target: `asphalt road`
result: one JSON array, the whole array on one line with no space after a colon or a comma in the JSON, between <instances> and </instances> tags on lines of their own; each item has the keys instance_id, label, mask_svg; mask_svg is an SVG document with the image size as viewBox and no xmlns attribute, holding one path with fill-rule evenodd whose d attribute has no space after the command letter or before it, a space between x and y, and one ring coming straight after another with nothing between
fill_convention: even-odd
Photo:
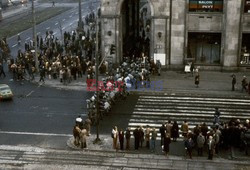
<instances>
[{"instance_id":1,"label":"asphalt road","mask_svg":"<svg viewBox=\"0 0 250 170\"><path fill-rule=\"evenodd\" d=\"M86 116L86 99L91 97L90 93L85 91L61 90L55 88L47 87L25 81L23 82L15 82L11 80L11 74L7 74L7 78L0 78L0 84L4 83L9 85L13 91L14 95L13 101L8 101L0 102L0 145L28 145L40 147L55 148L66 148L66 142L71 135L72 137L72 130L75 119L79 114L83 114L83 117ZM76 28L79 14L78 13L78 8L76 6L70 10L65 12L42 23L37 26L37 33L44 38L46 30L53 30L56 37L60 37L58 26L60 20L62 24L63 31L70 31ZM12 52L12 56L16 57L17 52L20 47L16 46L17 40L17 36L13 36L7 40ZM32 36L32 29L29 29L21 33L21 40L29 40ZM90 5L93 5L91 1L86 1L82 7L83 16L90 12ZM24 48L24 41L22 41L22 48ZM96 4L93 9L97 7Z\"/></svg>"},{"instance_id":2,"label":"asphalt road","mask_svg":"<svg viewBox=\"0 0 250 170\"><path fill-rule=\"evenodd\" d=\"M61 33L60 29L61 27L63 34L65 31L69 32L76 29L78 24L79 16L79 12L77 4L74 5L70 4L66 5L65 3L65 7L71 7L73 8L63 13L48 20L43 22L36 26L36 29L37 35L42 36L44 39L47 30L48 31L53 31L54 36L59 38L60 41ZM17 35L11 37L7 39L7 41L11 50L11 55L15 58L19 49L24 49L24 45L25 41L30 42L28 41L32 40L33 35L32 28L29 29L24 31L20 33L19 32L21 39L21 46L18 46L17 41ZM93 1L87 0L89 1L82 2L82 18L84 22L85 20L86 15L93 11L97 11L96 10L99 5L99 3L95 1ZM58 3L58 6L64 6L64 5L59 5Z\"/></svg>"}]
</instances>

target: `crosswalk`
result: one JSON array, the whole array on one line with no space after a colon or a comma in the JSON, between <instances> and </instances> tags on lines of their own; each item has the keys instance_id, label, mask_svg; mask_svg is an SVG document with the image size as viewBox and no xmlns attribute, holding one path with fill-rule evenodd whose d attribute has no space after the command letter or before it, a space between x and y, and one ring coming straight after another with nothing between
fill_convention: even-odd
<instances>
[{"instance_id":1,"label":"crosswalk","mask_svg":"<svg viewBox=\"0 0 250 170\"><path fill-rule=\"evenodd\" d=\"M250 98L227 98L217 97L215 98L211 97L189 96L163 95L140 95L136 104L133 112L129 121L128 125L132 130L139 126L143 126L144 127L148 125L149 127L159 129L161 125L169 120L176 121L180 127L185 119L188 123L191 130L195 125L203 123L203 122L210 126L212 125L215 111L215 107L218 107L221 113L220 120L224 122L227 122L232 119L239 119L243 121L250 118Z\"/></svg>"}]
</instances>

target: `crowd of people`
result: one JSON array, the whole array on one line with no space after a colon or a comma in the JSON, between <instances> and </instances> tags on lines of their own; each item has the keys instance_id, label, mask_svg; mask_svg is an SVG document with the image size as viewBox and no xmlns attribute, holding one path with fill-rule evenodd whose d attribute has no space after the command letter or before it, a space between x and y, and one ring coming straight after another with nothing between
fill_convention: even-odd
<instances>
[{"instance_id":1,"label":"crowd of people","mask_svg":"<svg viewBox=\"0 0 250 170\"><path fill-rule=\"evenodd\" d=\"M156 148L157 133L159 133L159 141L162 150L167 156L170 150L170 142L176 142L178 137L182 136L184 141L183 147L185 148L186 154L191 160L195 149L197 152L197 156L204 156L204 151L208 152L207 153L208 159L213 159L214 154L218 155L220 151L229 149L234 148L239 148L241 151L245 150L246 154L250 143L250 123L248 119L242 122L238 119L233 119L227 122L215 123L215 121L211 127L205 123L197 124L194 128L190 128L188 122L184 121L180 126L176 121L173 122L169 120L165 123L158 129L147 126L144 128L141 126L139 126L132 131L129 127L124 132L123 129L118 129L116 126L112 129L111 136L113 140L113 149L117 149L124 150L124 143L126 142L125 146L126 150L131 149L130 144L132 134L134 138L134 149L138 150L139 148L144 146L154 152ZM218 110L216 108L215 115L218 115Z\"/></svg>"},{"instance_id":2,"label":"crowd of people","mask_svg":"<svg viewBox=\"0 0 250 170\"><path fill-rule=\"evenodd\" d=\"M95 13L90 13L85 19L86 23L89 25L85 31L78 33L76 31L68 32L64 32L62 39L59 40L58 38L54 36L53 31L46 31L45 37L37 35L37 46L39 50L37 51L38 61L38 69L40 70L36 70L36 65L34 49L35 44L32 40L31 42L25 41L24 44L25 50L19 50L16 58L15 59L9 55L6 59L8 66L9 71L13 73L13 80L21 81L25 78L30 80L34 80L34 73L38 71L40 75L40 82L44 82L46 76L50 79L59 79L62 83L67 84L74 80L81 77L85 74L93 71L95 60L93 56L95 48L95 31L92 26L95 21ZM18 37L18 45L20 45L22 41L19 34ZM8 43L2 40L0 45Z\"/></svg>"}]
</instances>

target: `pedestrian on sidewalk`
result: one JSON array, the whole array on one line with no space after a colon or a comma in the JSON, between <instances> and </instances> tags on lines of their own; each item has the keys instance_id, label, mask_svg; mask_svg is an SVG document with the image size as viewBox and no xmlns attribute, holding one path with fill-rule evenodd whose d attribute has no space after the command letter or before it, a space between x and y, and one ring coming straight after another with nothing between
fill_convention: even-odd
<instances>
[{"instance_id":1,"label":"pedestrian on sidewalk","mask_svg":"<svg viewBox=\"0 0 250 170\"><path fill-rule=\"evenodd\" d=\"M163 149L165 153L167 157L170 149L169 146L171 142L170 134L166 133L166 130L165 133L164 142Z\"/></svg>"},{"instance_id":2,"label":"pedestrian on sidewalk","mask_svg":"<svg viewBox=\"0 0 250 170\"><path fill-rule=\"evenodd\" d=\"M192 60L190 67L190 72L192 77L193 77L194 69L194 62Z\"/></svg>"},{"instance_id":3,"label":"pedestrian on sidewalk","mask_svg":"<svg viewBox=\"0 0 250 170\"><path fill-rule=\"evenodd\" d=\"M131 135L130 128L127 128L125 133L126 141L126 150L130 150L130 141Z\"/></svg>"},{"instance_id":4,"label":"pedestrian on sidewalk","mask_svg":"<svg viewBox=\"0 0 250 170\"><path fill-rule=\"evenodd\" d=\"M192 136L188 136L188 139L187 137L184 143L185 148L186 152L186 155L189 155L189 158L192 159L192 150L194 146L194 143L191 137Z\"/></svg>"},{"instance_id":5,"label":"pedestrian on sidewalk","mask_svg":"<svg viewBox=\"0 0 250 170\"><path fill-rule=\"evenodd\" d=\"M210 160L214 159L213 158L214 151L215 143L212 136L209 136L207 146L208 144L208 159Z\"/></svg>"},{"instance_id":6,"label":"pedestrian on sidewalk","mask_svg":"<svg viewBox=\"0 0 250 170\"><path fill-rule=\"evenodd\" d=\"M139 127L138 127L133 131L134 139L135 145L134 143L135 150L138 150L139 149L140 139L140 134Z\"/></svg>"},{"instance_id":7,"label":"pedestrian on sidewalk","mask_svg":"<svg viewBox=\"0 0 250 170\"><path fill-rule=\"evenodd\" d=\"M43 66L40 70L40 78L39 82L43 81L43 83L45 83L45 79L44 81L45 75L45 67Z\"/></svg>"},{"instance_id":8,"label":"pedestrian on sidewalk","mask_svg":"<svg viewBox=\"0 0 250 170\"><path fill-rule=\"evenodd\" d=\"M2 75L2 73L5 79L6 75L4 71L3 65L0 61L0 78Z\"/></svg>"},{"instance_id":9,"label":"pedestrian on sidewalk","mask_svg":"<svg viewBox=\"0 0 250 170\"><path fill-rule=\"evenodd\" d=\"M155 152L155 144L157 136L157 133L155 128L152 129L151 138L151 142L150 147L151 145L151 151L154 152Z\"/></svg>"},{"instance_id":10,"label":"pedestrian on sidewalk","mask_svg":"<svg viewBox=\"0 0 250 170\"><path fill-rule=\"evenodd\" d=\"M80 138L81 146L82 150L83 148L87 148L87 130L86 129L82 129L80 133Z\"/></svg>"},{"instance_id":11,"label":"pedestrian on sidewalk","mask_svg":"<svg viewBox=\"0 0 250 170\"><path fill-rule=\"evenodd\" d=\"M232 78L232 91L235 91L236 77L233 73Z\"/></svg>"},{"instance_id":12,"label":"pedestrian on sidewalk","mask_svg":"<svg viewBox=\"0 0 250 170\"><path fill-rule=\"evenodd\" d=\"M79 146L80 142L80 134L81 130L77 124L76 124L73 129L74 143L75 146Z\"/></svg>"},{"instance_id":13,"label":"pedestrian on sidewalk","mask_svg":"<svg viewBox=\"0 0 250 170\"><path fill-rule=\"evenodd\" d=\"M117 149L115 150L119 149L117 147L118 133L118 129L115 125L114 128L112 130L113 146L113 149Z\"/></svg>"},{"instance_id":14,"label":"pedestrian on sidewalk","mask_svg":"<svg viewBox=\"0 0 250 170\"><path fill-rule=\"evenodd\" d=\"M144 140L144 130L142 126L140 126L139 131L139 143L141 148L142 148Z\"/></svg>"},{"instance_id":15,"label":"pedestrian on sidewalk","mask_svg":"<svg viewBox=\"0 0 250 170\"><path fill-rule=\"evenodd\" d=\"M179 137L179 127L176 121L175 120L171 129L171 137L172 137L174 142L176 142L178 137Z\"/></svg>"},{"instance_id":16,"label":"pedestrian on sidewalk","mask_svg":"<svg viewBox=\"0 0 250 170\"><path fill-rule=\"evenodd\" d=\"M203 156L203 149L205 142L205 138L202 134L201 132L200 132L197 138L197 144L198 156Z\"/></svg>"},{"instance_id":17,"label":"pedestrian on sidewalk","mask_svg":"<svg viewBox=\"0 0 250 170\"><path fill-rule=\"evenodd\" d=\"M165 132L166 128L164 123L162 123L162 125L159 130L161 135L161 147L163 144L165 136Z\"/></svg>"},{"instance_id":18,"label":"pedestrian on sidewalk","mask_svg":"<svg viewBox=\"0 0 250 170\"><path fill-rule=\"evenodd\" d=\"M120 128L119 134L119 138L120 150L124 150L124 131L121 129Z\"/></svg>"},{"instance_id":19,"label":"pedestrian on sidewalk","mask_svg":"<svg viewBox=\"0 0 250 170\"><path fill-rule=\"evenodd\" d=\"M157 60L156 65L157 66L158 76L162 75L161 74L161 69L162 65L160 61L161 60Z\"/></svg>"},{"instance_id":20,"label":"pedestrian on sidewalk","mask_svg":"<svg viewBox=\"0 0 250 170\"><path fill-rule=\"evenodd\" d=\"M149 150L150 146L150 131L151 131L149 126L147 124L147 127L145 131L145 136L146 146Z\"/></svg>"},{"instance_id":21,"label":"pedestrian on sidewalk","mask_svg":"<svg viewBox=\"0 0 250 170\"><path fill-rule=\"evenodd\" d=\"M52 7L55 7L55 1L52 1Z\"/></svg>"},{"instance_id":22,"label":"pedestrian on sidewalk","mask_svg":"<svg viewBox=\"0 0 250 170\"><path fill-rule=\"evenodd\" d=\"M186 138L188 133L189 127L187 121L185 120L182 125L181 128L182 134L184 138Z\"/></svg>"},{"instance_id":23,"label":"pedestrian on sidewalk","mask_svg":"<svg viewBox=\"0 0 250 170\"><path fill-rule=\"evenodd\" d=\"M197 88L199 87L200 77L199 73L197 73L195 77L195 84Z\"/></svg>"},{"instance_id":24,"label":"pedestrian on sidewalk","mask_svg":"<svg viewBox=\"0 0 250 170\"><path fill-rule=\"evenodd\" d=\"M246 76L243 76L243 78L241 82L242 82L242 93L243 91L244 89L247 93L247 87L248 85Z\"/></svg>"}]
</instances>

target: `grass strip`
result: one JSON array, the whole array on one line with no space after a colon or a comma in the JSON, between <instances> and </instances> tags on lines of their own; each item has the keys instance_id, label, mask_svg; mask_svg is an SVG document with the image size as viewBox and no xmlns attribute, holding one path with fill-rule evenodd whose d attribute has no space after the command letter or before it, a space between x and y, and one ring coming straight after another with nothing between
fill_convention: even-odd
<instances>
[{"instance_id":1,"label":"grass strip","mask_svg":"<svg viewBox=\"0 0 250 170\"><path fill-rule=\"evenodd\" d=\"M1 25L0 32L0 38L7 37L7 38L17 34L32 27L32 14L30 14L25 16L20 19L16 20L12 22L6 23L3 25ZM45 21L66 11L70 9L72 9L68 7L51 7L47 8L37 11L36 16L36 23L37 25L44 21Z\"/></svg>"}]
</instances>

